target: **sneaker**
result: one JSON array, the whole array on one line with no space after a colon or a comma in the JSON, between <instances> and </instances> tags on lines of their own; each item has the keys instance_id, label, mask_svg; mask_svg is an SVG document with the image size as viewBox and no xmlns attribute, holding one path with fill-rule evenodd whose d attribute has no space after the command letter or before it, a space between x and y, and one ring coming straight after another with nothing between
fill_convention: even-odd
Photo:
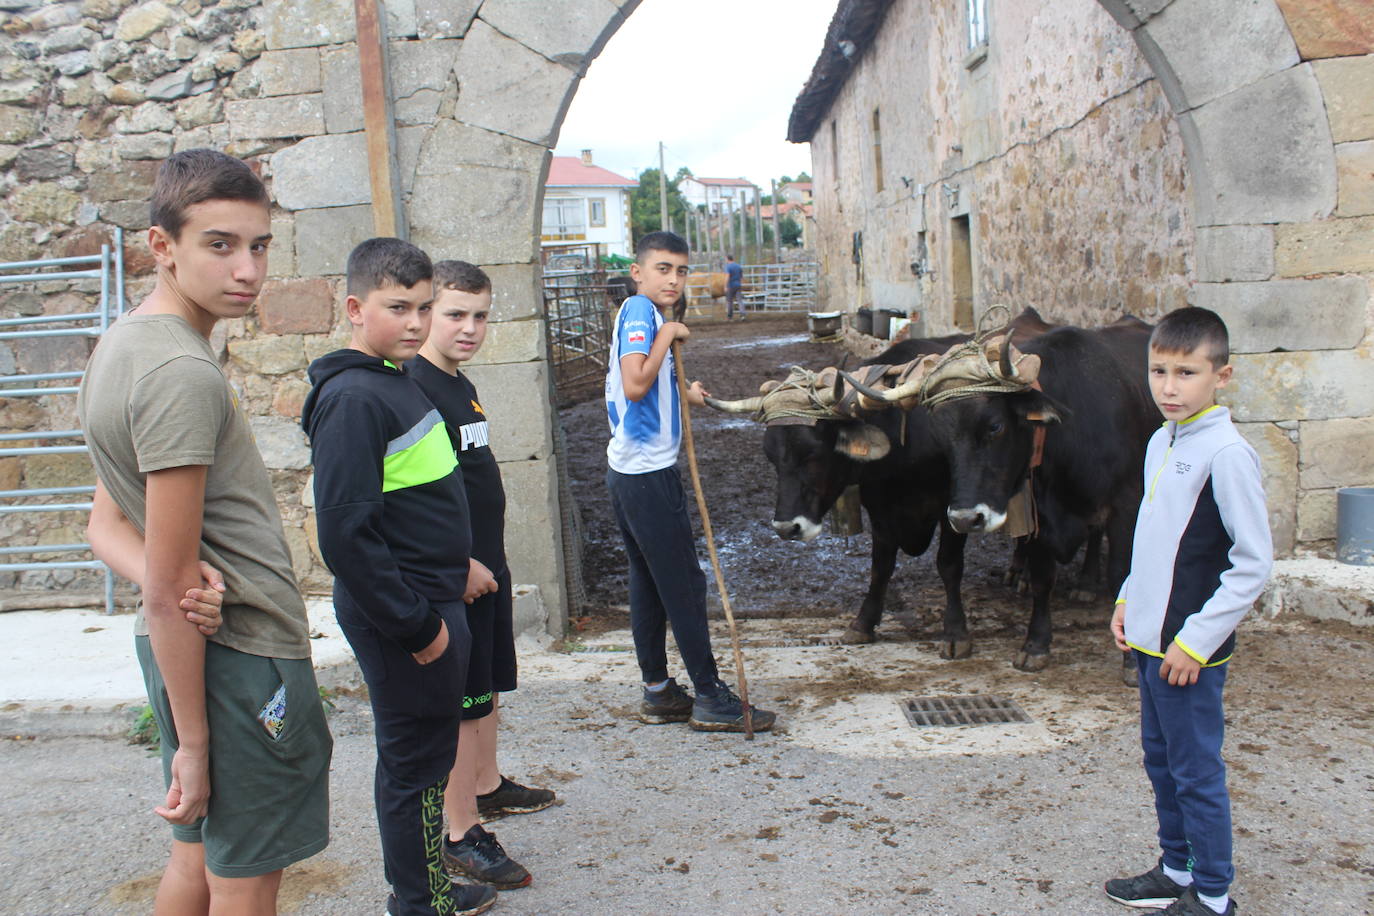
<instances>
[{"instance_id":1,"label":"sneaker","mask_svg":"<svg viewBox=\"0 0 1374 916\"><path fill-rule=\"evenodd\" d=\"M442 857L445 868L452 878L466 878L486 884L500 890L508 890L528 886L532 881L532 876L527 869L510 859L492 833L485 830L479 824L471 827L457 844L445 838Z\"/></svg>"},{"instance_id":2,"label":"sneaker","mask_svg":"<svg viewBox=\"0 0 1374 916\"><path fill-rule=\"evenodd\" d=\"M458 908L451 912L456 916L475 916L490 909L496 901L497 895L495 888L484 885L467 885L453 884L450 896ZM394 893L388 896L386 916L399 916L399 900Z\"/></svg>"},{"instance_id":3,"label":"sneaker","mask_svg":"<svg viewBox=\"0 0 1374 916\"><path fill-rule=\"evenodd\" d=\"M476 796L478 815L484 823L507 815L529 813L542 810L552 805L556 798L555 792L548 789L526 787L509 779L502 775L498 788L492 792Z\"/></svg>"},{"instance_id":4,"label":"sneaker","mask_svg":"<svg viewBox=\"0 0 1374 916\"><path fill-rule=\"evenodd\" d=\"M1133 877L1108 880L1104 887L1107 896L1114 901L1130 907L1156 909L1164 909L1178 900L1187 888L1174 881L1165 874L1159 863L1151 871Z\"/></svg>"},{"instance_id":5,"label":"sneaker","mask_svg":"<svg viewBox=\"0 0 1374 916\"><path fill-rule=\"evenodd\" d=\"M724 731L741 732L745 731L744 714L744 705L725 683L717 681L715 693L709 695L699 691L690 713L689 728L702 731ZM758 732L770 730L776 718L775 713L756 707L751 707L753 731Z\"/></svg>"},{"instance_id":6,"label":"sneaker","mask_svg":"<svg viewBox=\"0 0 1374 916\"><path fill-rule=\"evenodd\" d=\"M653 691L645 687L638 717L645 724L661 724L686 721L691 717L693 709L693 697L669 677L666 684L661 690Z\"/></svg>"},{"instance_id":7,"label":"sneaker","mask_svg":"<svg viewBox=\"0 0 1374 916\"><path fill-rule=\"evenodd\" d=\"M1177 900L1162 911L1165 916L1235 916L1237 908L1234 900L1229 900L1224 914L1218 914L1198 899L1196 887L1190 886L1179 896Z\"/></svg>"}]
</instances>

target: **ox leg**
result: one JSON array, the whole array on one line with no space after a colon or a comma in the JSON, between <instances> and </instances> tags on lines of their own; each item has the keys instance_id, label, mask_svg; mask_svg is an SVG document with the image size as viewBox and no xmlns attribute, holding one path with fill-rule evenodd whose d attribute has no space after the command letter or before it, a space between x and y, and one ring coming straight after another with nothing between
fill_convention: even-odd
<instances>
[{"instance_id":1,"label":"ox leg","mask_svg":"<svg viewBox=\"0 0 1374 916\"><path fill-rule=\"evenodd\" d=\"M1109 519L1107 527L1108 547L1107 582L1110 589L1110 597L1114 602L1129 571L1137 504L1125 506L1125 512L1118 506ZM1135 653L1131 651L1122 652L1121 680L1127 687L1138 688L1138 676Z\"/></svg>"},{"instance_id":2,"label":"ox leg","mask_svg":"<svg viewBox=\"0 0 1374 916\"><path fill-rule=\"evenodd\" d=\"M954 531L945 520L941 525L936 565L945 589L946 600L939 654L944 659L966 658L972 654L972 644L961 596L961 585L964 568L964 552L967 536Z\"/></svg>"},{"instance_id":3,"label":"ox leg","mask_svg":"<svg viewBox=\"0 0 1374 916\"><path fill-rule=\"evenodd\" d=\"M1088 528L1088 535L1085 543L1083 562L1078 575L1075 587L1069 598L1075 601L1090 602L1098 598L1098 589L1102 575L1101 552L1104 530L1101 526L1093 525Z\"/></svg>"},{"instance_id":4,"label":"ox leg","mask_svg":"<svg viewBox=\"0 0 1374 916\"><path fill-rule=\"evenodd\" d=\"M1027 561L1031 584L1032 602L1032 612L1026 639L1014 660L1014 667L1019 670L1032 672L1042 670L1049 665L1050 657L1050 645L1052 637L1050 598L1055 580L1057 565L1053 552L1038 538L1030 542Z\"/></svg>"},{"instance_id":5,"label":"ox leg","mask_svg":"<svg viewBox=\"0 0 1374 916\"><path fill-rule=\"evenodd\" d=\"M895 569L898 547L895 540L882 536L875 529L872 539L870 583L867 594L858 612L841 637L842 644L865 644L875 641L874 631L882 617L886 590Z\"/></svg>"}]
</instances>

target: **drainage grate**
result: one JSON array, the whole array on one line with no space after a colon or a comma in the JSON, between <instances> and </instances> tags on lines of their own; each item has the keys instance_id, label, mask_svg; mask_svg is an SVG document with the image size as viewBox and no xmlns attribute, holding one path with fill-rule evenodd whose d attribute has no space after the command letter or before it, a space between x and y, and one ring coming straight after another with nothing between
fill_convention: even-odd
<instances>
[{"instance_id":1,"label":"drainage grate","mask_svg":"<svg viewBox=\"0 0 1374 916\"><path fill-rule=\"evenodd\" d=\"M742 647L749 648L789 648L823 646L839 646L843 645L841 638L832 636L811 636L807 637L787 637L757 640L741 640Z\"/></svg>"},{"instance_id":2,"label":"drainage grate","mask_svg":"<svg viewBox=\"0 0 1374 916\"><path fill-rule=\"evenodd\" d=\"M1033 721L1015 702L1001 697L980 695L962 696L935 696L910 698L902 702L901 707L912 727L936 727L1023 722Z\"/></svg>"}]
</instances>

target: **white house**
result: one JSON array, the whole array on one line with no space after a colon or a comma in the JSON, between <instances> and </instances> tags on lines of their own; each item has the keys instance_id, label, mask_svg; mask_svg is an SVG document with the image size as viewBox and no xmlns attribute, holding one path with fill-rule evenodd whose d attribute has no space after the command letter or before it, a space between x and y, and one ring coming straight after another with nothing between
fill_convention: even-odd
<instances>
[{"instance_id":1,"label":"white house","mask_svg":"<svg viewBox=\"0 0 1374 916\"><path fill-rule=\"evenodd\" d=\"M544 195L541 241L544 246L584 242L604 244L606 253L631 257L630 195L638 182L594 165L590 150L583 150L581 157L552 156Z\"/></svg>"},{"instance_id":2,"label":"white house","mask_svg":"<svg viewBox=\"0 0 1374 916\"><path fill-rule=\"evenodd\" d=\"M724 210L726 200L733 200L733 212L742 212L747 204L752 205L755 198L756 186L745 178L713 178L689 176L682 179L678 185L679 191L690 205L694 207L705 205L711 211Z\"/></svg>"}]
</instances>

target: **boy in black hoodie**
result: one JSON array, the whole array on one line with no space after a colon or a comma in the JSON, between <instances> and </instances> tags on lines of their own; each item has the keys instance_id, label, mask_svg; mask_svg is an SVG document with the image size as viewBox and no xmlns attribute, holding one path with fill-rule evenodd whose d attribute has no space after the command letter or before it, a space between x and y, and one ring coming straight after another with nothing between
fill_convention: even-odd
<instances>
[{"instance_id":1,"label":"boy in black hoodie","mask_svg":"<svg viewBox=\"0 0 1374 916\"><path fill-rule=\"evenodd\" d=\"M468 572L471 540L466 494L444 419L399 367L418 352L429 331L433 267L426 253L399 239L377 238L362 242L349 256L346 309L353 331L350 347L318 358L308 369L313 388L302 411L302 424L311 438L315 473L314 488L320 551L335 577L334 602L340 626L353 649L370 691L378 755L375 791L386 878L394 890L387 904L388 916L481 913L495 901L496 890L482 885L452 885L441 860L444 790L455 756L470 644L463 593Z\"/></svg>"}]
</instances>

